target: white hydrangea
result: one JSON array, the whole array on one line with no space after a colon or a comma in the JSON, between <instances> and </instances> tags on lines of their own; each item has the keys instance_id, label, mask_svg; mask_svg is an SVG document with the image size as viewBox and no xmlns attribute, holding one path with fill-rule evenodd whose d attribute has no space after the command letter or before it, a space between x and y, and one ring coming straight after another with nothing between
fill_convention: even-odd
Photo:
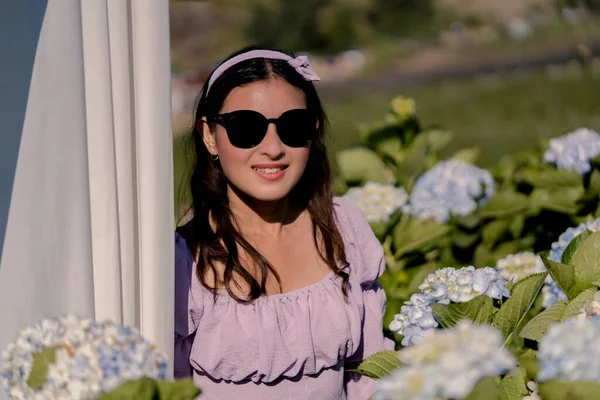
<instances>
[{"instance_id":1,"label":"white hydrangea","mask_svg":"<svg viewBox=\"0 0 600 400\"><path fill-rule=\"evenodd\" d=\"M478 381L484 377L497 376L513 368L516 364L516 358L503 347L503 336L499 330L488 325L479 325L464 319L451 329L429 331L424 336L420 344L400 350L399 357L403 364L398 370L381 380L379 389L372 399L379 400L401 400L463 399L469 395Z\"/></svg>"},{"instance_id":2,"label":"white hydrangea","mask_svg":"<svg viewBox=\"0 0 600 400\"><path fill-rule=\"evenodd\" d=\"M497 261L496 268L502 277L508 281L515 283L523 279L528 276L538 273L546 272L545 266L540 256L530 252L520 252L522 253L511 254Z\"/></svg>"},{"instance_id":3,"label":"white hydrangea","mask_svg":"<svg viewBox=\"0 0 600 400\"><path fill-rule=\"evenodd\" d=\"M551 325L539 344L538 359L540 366L538 376L538 381L543 382L551 380L579 381L600 382L600 316L591 316L587 318L574 318Z\"/></svg>"},{"instance_id":4,"label":"white hydrangea","mask_svg":"<svg viewBox=\"0 0 600 400\"><path fill-rule=\"evenodd\" d=\"M551 140L548 148L544 154L543 158L546 163L554 164L560 169L574 170L583 175L591 170L590 160L600 154L600 135L591 129L581 128L575 131Z\"/></svg>"},{"instance_id":5,"label":"white hydrangea","mask_svg":"<svg viewBox=\"0 0 600 400\"><path fill-rule=\"evenodd\" d=\"M528 390L528 394L524 396L523 395L523 400L542 400L538 392L538 386L536 382L534 381L529 381L526 386Z\"/></svg>"},{"instance_id":6,"label":"white hydrangea","mask_svg":"<svg viewBox=\"0 0 600 400\"><path fill-rule=\"evenodd\" d=\"M81 319L74 316L63 316L56 318L47 318L30 327L26 327L7 348L0 359L0 380L10 397L14 399L35 399L40 400L53 399L93 399L104 393L112 391L125 381L138 379L145 376L155 379L167 379L169 370L166 357L156 351L153 345L145 340L137 330L117 325L109 321L100 323L89 319ZM33 355L42 351L56 347L55 362L49 366L44 386L40 389L33 389L27 384L33 365Z\"/></svg>"},{"instance_id":7,"label":"white hydrangea","mask_svg":"<svg viewBox=\"0 0 600 400\"><path fill-rule=\"evenodd\" d=\"M439 223L445 223L449 220L451 215L465 216L470 214L487 201L495 193L495 181L490 173L473 165L454 159L437 163L437 164L418 178L410 195L409 204L403 207L403 211L424 220L432 219Z\"/></svg>"},{"instance_id":8,"label":"white hydrangea","mask_svg":"<svg viewBox=\"0 0 600 400\"><path fill-rule=\"evenodd\" d=\"M581 317L585 318L589 317L600 316L600 301L598 300L592 300L584 305L584 306L581 310L580 318Z\"/></svg>"},{"instance_id":9,"label":"white hydrangea","mask_svg":"<svg viewBox=\"0 0 600 400\"><path fill-rule=\"evenodd\" d=\"M582 223L575 227L571 227L561 234L556 242L552 243L549 259L556 262L561 262L563 253L574 238L578 236L587 230L592 232L596 232L600 230L600 218ZM543 307L548 308L557 302L569 300L565 294L554 281L549 274L542 289L543 301Z\"/></svg>"},{"instance_id":10,"label":"white hydrangea","mask_svg":"<svg viewBox=\"0 0 600 400\"><path fill-rule=\"evenodd\" d=\"M368 182L362 187L358 187L350 188L343 197L349 200L360 208L366 216L369 222L388 222L392 214L405 205L408 199L408 194L404 188L372 182Z\"/></svg>"},{"instance_id":11,"label":"white hydrangea","mask_svg":"<svg viewBox=\"0 0 600 400\"><path fill-rule=\"evenodd\" d=\"M439 269L426 277L424 281L419 287L421 293L416 293L400 308L400 313L395 315L389 326L390 330L404 336L401 345L408 346L419 343L422 339L426 331L430 330L439 326L433 315L431 305L435 303L445 304L467 302L479 295L486 295L491 298L496 299L508 298L511 294L506 287L507 281L499 275L498 271L490 267L476 268L470 266L459 269L451 268Z\"/></svg>"}]
</instances>

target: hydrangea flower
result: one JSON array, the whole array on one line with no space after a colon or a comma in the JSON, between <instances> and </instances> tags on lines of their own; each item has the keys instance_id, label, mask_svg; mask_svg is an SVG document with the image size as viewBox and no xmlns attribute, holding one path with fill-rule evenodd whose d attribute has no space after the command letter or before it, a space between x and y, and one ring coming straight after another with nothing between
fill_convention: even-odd
<instances>
[{"instance_id":1,"label":"hydrangea flower","mask_svg":"<svg viewBox=\"0 0 600 400\"><path fill-rule=\"evenodd\" d=\"M169 370L166 357L156 351L155 347L144 339L136 330L107 322L100 323L89 319L80 319L74 316L63 316L56 318L44 319L33 326L24 329L3 353L0 362L0 380L11 398L20 399L93 399L104 393L112 391L126 381L138 379L144 376L159 380L167 379ZM49 348L56 348L55 362L49 365L46 384L40 389L33 390L27 383L33 366L33 355Z\"/></svg>"},{"instance_id":2,"label":"hydrangea flower","mask_svg":"<svg viewBox=\"0 0 600 400\"><path fill-rule=\"evenodd\" d=\"M510 296L510 291L506 288L507 282L495 269L489 267L479 268L469 266L460 269L446 268L440 269L429 275L419 287L420 293L413 294L410 298L401 308L400 313L395 315L389 326L390 330L404 336L401 345L408 346L419 343L422 339L426 331L430 330L439 326L433 314L431 305L435 303L445 304L467 302L479 295L486 295L494 299L502 299Z\"/></svg>"},{"instance_id":3,"label":"hydrangea flower","mask_svg":"<svg viewBox=\"0 0 600 400\"><path fill-rule=\"evenodd\" d=\"M571 227L559 236L558 241L552 244L549 259L556 262L560 262L563 254L565 250L572 240L579 235L587 230L592 232L596 232L600 230L600 218L579 224L577 227ZM559 301L565 301L569 299L554 281L550 275L548 275L542 289L543 299L543 307L548 308Z\"/></svg>"},{"instance_id":4,"label":"hydrangea flower","mask_svg":"<svg viewBox=\"0 0 600 400\"><path fill-rule=\"evenodd\" d=\"M574 318L551 325L539 344L538 359L539 366L538 381L543 382L550 380L583 381L600 382L600 317L592 316L588 318Z\"/></svg>"},{"instance_id":5,"label":"hydrangea flower","mask_svg":"<svg viewBox=\"0 0 600 400\"><path fill-rule=\"evenodd\" d=\"M585 128L580 128L575 131L551 140L548 148L544 154L543 158L545 162L554 164L560 169L576 170L581 176L591 170L590 160L600 154L600 135L595 131Z\"/></svg>"},{"instance_id":6,"label":"hydrangea flower","mask_svg":"<svg viewBox=\"0 0 600 400\"><path fill-rule=\"evenodd\" d=\"M536 382L534 381L529 381L526 386L528 390L528 394L524 396L523 395L523 400L542 400L538 392L538 386Z\"/></svg>"},{"instance_id":7,"label":"hydrangea flower","mask_svg":"<svg viewBox=\"0 0 600 400\"><path fill-rule=\"evenodd\" d=\"M600 316L600 301L598 300L592 300L584 305L584 306L581 310L580 318L581 317L585 318L588 317Z\"/></svg>"},{"instance_id":8,"label":"hydrangea flower","mask_svg":"<svg viewBox=\"0 0 600 400\"><path fill-rule=\"evenodd\" d=\"M487 171L455 159L451 159L437 164L418 178L410 195L409 204L403 208L404 212L415 216L422 220L431 219L443 224L448 221L451 215L457 215L464 216L470 214L483 204L495 193L495 182L491 174Z\"/></svg>"},{"instance_id":9,"label":"hydrangea flower","mask_svg":"<svg viewBox=\"0 0 600 400\"><path fill-rule=\"evenodd\" d=\"M404 188L372 182L368 182L362 187L350 188L343 197L351 201L361 209L367 217L369 222L388 222L392 214L406 204L408 197L407 193Z\"/></svg>"},{"instance_id":10,"label":"hydrangea flower","mask_svg":"<svg viewBox=\"0 0 600 400\"><path fill-rule=\"evenodd\" d=\"M508 281L512 281L515 283L523 279L528 276L538 273L546 272L545 266L540 256L530 252L520 252L522 253L511 254L497 261L496 268L502 277Z\"/></svg>"},{"instance_id":11,"label":"hydrangea flower","mask_svg":"<svg viewBox=\"0 0 600 400\"><path fill-rule=\"evenodd\" d=\"M449 329L429 331L424 336L420 344L400 350L399 357L403 364L398 370L381 380L379 389L372 399L379 400L394 400L398 399L417 400L450 398L459 399L467 397L480 379L490 376L497 376L516 366L516 359L507 349L503 348L503 336L499 330L488 325L479 325L463 319L454 327Z\"/></svg>"}]
</instances>

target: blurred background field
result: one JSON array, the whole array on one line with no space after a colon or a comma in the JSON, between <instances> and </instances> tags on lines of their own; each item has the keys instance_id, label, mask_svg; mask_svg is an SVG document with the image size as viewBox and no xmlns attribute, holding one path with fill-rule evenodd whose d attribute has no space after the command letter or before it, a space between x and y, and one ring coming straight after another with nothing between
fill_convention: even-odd
<instances>
[{"instance_id":1,"label":"blurred background field","mask_svg":"<svg viewBox=\"0 0 600 400\"><path fill-rule=\"evenodd\" d=\"M219 60L240 47L254 43L262 43L310 55L313 67L324 79L317 85L330 119L330 152L334 161L335 151L358 144L358 127L382 121L392 98L399 94L415 99L420 119L450 129L454 136L448 152L467 146L477 146L482 150L478 162L482 166L491 165L503 155L524 148L530 148L540 141L583 127L600 130L600 1L596 0L280 0L212 0L208 1L171 1L171 16L173 77L173 126L177 205L186 197L179 187L186 165L186 143L184 138L191 125L195 97L207 75Z\"/></svg>"}]
</instances>

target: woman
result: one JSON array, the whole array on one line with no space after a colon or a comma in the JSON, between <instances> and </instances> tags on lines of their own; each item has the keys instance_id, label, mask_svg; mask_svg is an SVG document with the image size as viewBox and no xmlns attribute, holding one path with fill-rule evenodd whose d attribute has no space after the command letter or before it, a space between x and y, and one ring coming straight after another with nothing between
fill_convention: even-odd
<instances>
[{"instance_id":1,"label":"woman","mask_svg":"<svg viewBox=\"0 0 600 400\"><path fill-rule=\"evenodd\" d=\"M361 211L349 202L332 196L330 188L331 174L325 148L325 115L313 83L318 77L310 68L306 57L294 57L278 51L248 48L233 55L216 68L202 90L196 112L193 134L196 162L191 179L194 218L176 233L175 377L193 376L205 399L368 399L375 389L373 380L345 371L375 352L393 348L393 342L383 337L382 322L386 298L377 281L385 267L382 249Z\"/></svg>"}]
</instances>

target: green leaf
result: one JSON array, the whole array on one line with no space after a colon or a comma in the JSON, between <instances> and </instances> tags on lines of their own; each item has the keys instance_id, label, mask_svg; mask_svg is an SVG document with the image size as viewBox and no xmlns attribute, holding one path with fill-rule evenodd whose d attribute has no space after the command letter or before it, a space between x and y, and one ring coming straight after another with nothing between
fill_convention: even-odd
<instances>
[{"instance_id":1,"label":"green leaf","mask_svg":"<svg viewBox=\"0 0 600 400\"><path fill-rule=\"evenodd\" d=\"M534 189L530 195L530 205L532 210L537 211L541 209L545 209L571 215L576 214L579 209L578 201L583 196L584 192L583 187L567 187L567 188L551 190L549 189Z\"/></svg>"},{"instance_id":2,"label":"green leaf","mask_svg":"<svg viewBox=\"0 0 600 400\"><path fill-rule=\"evenodd\" d=\"M520 337L534 340L539 342L550 326L552 324L561 320L567 307L567 301L562 301L556 303L546 310L537 315L528 322L519 334Z\"/></svg>"},{"instance_id":3,"label":"green leaf","mask_svg":"<svg viewBox=\"0 0 600 400\"><path fill-rule=\"evenodd\" d=\"M474 164L478 158L480 154L480 149L477 147L472 147L468 148L462 149L453 154L451 158L470 164Z\"/></svg>"},{"instance_id":4,"label":"green leaf","mask_svg":"<svg viewBox=\"0 0 600 400\"><path fill-rule=\"evenodd\" d=\"M98 397L97 400L126 400L130 399L143 400L153 400L157 398L157 386L156 381L148 377L144 377L137 380L127 381L112 391L104 394Z\"/></svg>"},{"instance_id":5,"label":"green leaf","mask_svg":"<svg viewBox=\"0 0 600 400\"><path fill-rule=\"evenodd\" d=\"M520 193L510 190L506 190L497 193L485 204L481 211L482 218L497 218L508 217L526 209L529 205L529 201L528 197Z\"/></svg>"},{"instance_id":6,"label":"green leaf","mask_svg":"<svg viewBox=\"0 0 600 400\"><path fill-rule=\"evenodd\" d=\"M493 377L485 377L478 381L472 391L464 400L489 400L500 399L500 393L498 385Z\"/></svg>"},{"instance_id":7,"label":"green leaf","mask_svg":"<svg viewBox=\"0 0 600 400\"><path fill-rule=\"evenodd\" d=\"M590 164L591 164L593 168L600 169L600 155L597 156L590 160Z\"/></svg>"},{"instance_id":8,"label":"green leaf","mask_svg":"<svg viewBox=\"0 0 600 400\"><path fill-rule=\"evenodd\" d=\"M539 388L538 391L542 399L547 400L597 400L600 392L600 384L595 382L578 381L574 382L570 381L547 381L539 384Z\"/></svg>"},{"instance_id":9,"label":"green leaf","mask_svg":"<svg viewBox=\"0 0 600 400\"><path fill-rule=\"evenodd\" d=\"M507 255L516 253L523 250L523 246L522 245L521 240L510 240L512 241L503 242L499 243L493 252L493 259L496 260L506 257Z\"/></svg>"},{"instance_id":10,"label":"green leaf","mask_svg":"<svg viewBox=\"0 0 600 400\"><path fill-rule=\"evenodd\" d=\"M485 324L491 322L496 310L493 305L493 300L487 296L480 295L469 301L464 303L452 303L447 305L436 303L432 304L432 310L435 317L442 327L446 328L454 326L462 319L467 319L478 323Z\"/></svg>"},{"instance_id":11,"label":"green leaf","mask_svg":"<svg viewBox=\"0 0 600 400\"><path fill-rule=\"evenodd\" d=\"M482 238L484 243L490 247L494 246L497 241L506 233L510 225L510 220L500 219L498 220L494 220L489 223L485 225L482 231Z\"/></svg>"},{"instance_id":12,"label":"green leaf","mask_svg":"<svg viewBox=\"0 0 600 400\"><path fill-rule=\"evenodd\" d=\"M533 304L541 288L548 273L544 272L528 276L515 284L510 297L502 306L494 318L492 324L500 330L506 338L507 342L511 335L521 322L527 312Z\"/></svg>"},{"instance_id":13,"label":"green leaf","mask_svg":"<svg viewBox=\"0 0 600 400\"><path fill-rule=\"evenodd\" d=\"M541 257L546 267L550 273L553 279L557 284L562 291L567 295L569 299L573 299L577 295L575 294L574 296L572 290L575 284L575 274L574 269L572 266L556 262L549 259L541 255Z\"/></svg>"},{"instance_id":14,"label":"green leaf","mask_svg":"<svg viewBox=\"0 0 600 400\"><path fill-rule=\"evenodd\" d=\"M468 248L474 245L478 240L480 236L479 233L470 233L462 231L457 229L453 231L451 236L452 240L452 243L456 246L460 248Z\"/></svg>"},{"instance_id":15,"label":"green leaf","mask_svg":"<svg viewBox=\"0 0 600 400\"><path fill-rule=\"evenodd\" d=\"M428 145L431 152L438 152L444 148L452 139L452 135L449 131L437 129L432 129L434 130L429 130L421 133L421 136L425 136L428 140Z\"/></svg>"},{"instance_id":16,"label":"green leaf","mask_svg":"<svg viewBox=\"0 0 600 400\"><path fill-rule=\"evenodd\" d=\"M432 220L424 221L414 218L402 220L393 228L393 243L396 250L395 257L398 258L405 254L415 250L424 249L437 241L441 237L447 234L450 230L449 225L440 224Z\"/></svg>"},{"instance_id":17,"label":"green leaf","mask_svg":"<svg viewBox=\"0 0 600 400\"><path fill-rule=\"evenodd\" d=\"M369 181L385 184L388 184L393 177L390 170L386 166L379 156L373 151L367 148L360 147L341 150L337 154L337 158L340 174L346 182L353 182L363 184Z\"/></svg>"},{"instance_id":18,"label":"green leaf","mask_svg":"<svg viewBox=\"0 0 600 400\"><path fill-rule=\"evenodd\" d=\"M418 270L411 280L408 286L408 290L410 293L414 293L418 291L418 286L420 286L428 275L435 272L438 268L438 264L434 262L430 262L425 264L418 267Z\"/></svg>"},{"instance_id":19,"label":"green leaf","mask_svg":"<svg viewBox=\"0 0 600 400\"><path fill-rule=\"evenodd\" d=\"M366 359L355 369L350 371L356 372L374 379L380 379L392 373L395 369L399 368L402 364L398 356L398 352L390 350L375 353Z\"/></svg>"},{"instance_id":20,"label":"green leaf","mask_svg":"<svg viewBox=\"0 0 600 400\"><path fill-rule=\"evenodd\" d=\"M402 143L401 138L397 136L391 137L382 137L376 140L372 141L372 145L375 151L392 159L393 160L396 155L402 148Z\"/></svg>"},{"instance_id":21,"label":"green leaf","mask_svg":"<svg viewBox=\"0 0 600 400\"><path fill-rule=\"evenodd\" d=\"M592 283L600 279L600 232L595 232L588 237L579 246L575 252L571 260L574 267L575 283L574 287L572 290L573 294L577 295L584 290L596 286Z\"/></svg>"},{"instance_id":22,"label":"green leaf","mask_svg":"<svg viewBox=\"0 0 600 400\"><path fill-rule=\"evenodd\" d=\"M593 232L586 230L572 239L568 245L563 252L561 259L561 263L569 265L572 264L572 258L574 254L577 249L587 238Z\"/></svg>"},{"instance_id":23,"label":"green leaf","mask_svg":"<svg viewBox=\"0 0 600 400\"><path fill-rule=\"evenodd\" d=\"M585 187L586 191L585 196L585 201L592 201L596 199L600 194L600 173L596 168L591 174L587 180Z\"/></svg>"},{"instance_id":24,"label":"green leaf","mask_svg":"<svg viewBox=\"0 0 600 400\"><path fill-rule=\"evenodd\" d=\"M471 230L477 227L481 221L480 215L477 213L472 213L466 216L454 215L451 217L453 222L460 226L465 228Z\"/></svg>"},{"instance_id":25,"label":"green leaf","mask_svg":"<svg viewBox=\"0 0 600 400\"><path fill-rule=\"evenodd\" d=\"M56 360L56 352L61 346L53 346L33 354L33 363L30 375L27 381L27 385L34 390L43 388L42 387L46 384L49 365L54 364Z\"/></svg>"},{"instance_id":26,"label":"green leaf","mask_svg":"<svg viewBox=\"0 0 600 400\"><path fill-rule=\"evenodd\" d=\"M419 134L414 140L406 151L402 153L400 153L396 160L397 167L396 174L396 178L398 182L409 190L416 179L423 171L425 159L428 151L428 137Z\"/></svg>"},{"instance_id":27,"label":"green leaf","mask_svg":"<svg viewBox=\"0 0 600 400\"><path fill-rule=\"evenodd\" d=\"M520 173L519 178L535 187L548 188L559 188L561 189L573 187L579 187L583 185L583 179L576 171L549 167L540 171L536 171L532 169L525 170Z\"/></svg>"},{"instance_id":28,"label":"green leaf","mask_svg":"<svg viewBox=\"0 0 600 400\"><path fill-rule=\"evenodd\" d=\"M521 400L522 397L528 393L522 374L518 370L517 373L508 375L502 378L498 386L501 400Z\"/></svg>"},{"instance_id":29,"label":"green leaf","mask_svg":"<svg viewBox=\"0 0 600 400\"><path fill-rule=\"evenodd\" d=\"M561 320L566 320L576 316L580 314L582 309L588 302L592 301L597 291L597 287L593 287L586 290L581 293L567 304L566 308L562 316Z\"/></svg>"},{"instance_id":30,"label":"green leaf","mask_svg":"<svg viewBox=\"0 0 600 400\"><path fill-rule=\"evenodd\" d=\"M389 229L389 224L384 222L370 222L369 224L375 235L380 241L384 238Z\"/></svg>"},{"instance_id":31,"label":"green leaf","mask_svg":"<svg viewBox=\"0 0 600 400\"><path fill-rule=\"evenodd\" d=\"M495 261L488 247L484 243L480 243L476 248L473 257L474 265L489 265L494 263Z\"/></svg>"},{"instance_id":32,"label":"green leaf","mask_svg":"<svg viewBox=\"0 0 600 400\"><path fill-rule=\"evenodd\" d=\"M188 378L186 379L181 379L173 381L168 381L164 380L156 382L160 400L194 400L201 392L199 388L195 386L192 378Z\"/></svg>"},{"instance_id":33,"label":"green leaf","mask_svg":"<svg viewBox=\"0 0 600 400\"><path fill-rule=\"evenodd\" d=\"M531 380L535 380L537 376L539 367L537 360L537 351L529 349L522 354L518 357L520 367L525 371L525 378L527 381Z\"/></svg>"},{"instance_id":34,"label":"green leaf","mask_svg":"<svg viewBox=\"0 0 600 400\"><path fill-rule=\"evenodd\" d=\"M520 237L524 227L525 223L525 215L521 214L520 214L511 219L509 230L513 237L517 238Z\"/></svg>"}]
</instances>

